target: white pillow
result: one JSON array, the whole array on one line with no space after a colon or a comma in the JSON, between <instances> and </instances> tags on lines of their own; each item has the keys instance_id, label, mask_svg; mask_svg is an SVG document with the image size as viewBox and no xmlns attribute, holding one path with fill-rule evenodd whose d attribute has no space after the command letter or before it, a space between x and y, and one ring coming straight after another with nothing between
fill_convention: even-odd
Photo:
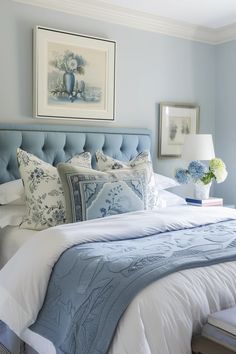
<instances>
[{"instance_id":1,"label":"white pillow","mask_svg":"<svg viewBox=\"0 0 236 354\"><path fill-rule=\"evenodd\" d=\"M21 224L26 213L26 206L20 205L3 205L1 206L0 207L0 216L1 214L0 223L0 229L5 227L8 226L18 226Z\"/></svg>"},{"instance_id":2,"label":"white pillow","mask_svg":"<svg viewBox=\"0 0 236 354\"><path fill-rule=\"evenodd\" d=\"M154 173L154 175L156 186L158 190L164 190L169 188L173 188L174 187L179 186L179 184L176 180L166 176L160 174Z\"/></svg>"},{"instance_id":3,"label":"white pillow","mask_svg":"<svg viewBox=\"0 0 236 354\"><path fill-rule=\"evenodd\" d=\"M158 204L155 206L163 208L164 207L169 207L174 206L183 205L187 204L184 198L183 198L179 196L174 193L169 192L165 190L161 190L160 192L159 190L159 197Z\"/></svg>"},{"instance_id":4,"label":"white pillow","mask_svg":"<svg viewBox=\"0 0 236 354\"><path fill-rule=\"evenodd\" d=\"M17 149L17 156L20 174L25 188L26 202L27 213L20 227L24 228L38 230L46 229L46 228L58 225L66 222L65 209L65 201L61 181L56 168L50 164L43 161L31 154L20 149ZM91 153L86 152L75 156L67 162L79 166L91 168Z\"/></svg>"},{"instance_id":5,"label":"white pillow","mask_svg":"<svg viewBox=\"0 0 236 354\"><path fill-rule=\"evenodd\" d=\"M23 184L21 179L17 179L17 180L12 181L1 184L0 185L0 204L3 205L11 203L12 204L24 204L24 189Z\"/></svg>"},{"instance_id":6,"label":"white pillow","mask_svg":"<svg viewBox=\"0 0 236 354\"><path fill-rule=\"evenodd\" d=\"M97 151L95 155L96 155L96 159L97 165L98 170L103 172L120 169L129 170L134 168L137 169L149 168L148 190L147 197L147 205L148 209L153 209L158 202L158 191L156 187L156 183L153 172L151 159L150 156L150 152L146 151L139 153L136 157L131 160L127 162L121 161L113 158L107 155L100 151Z\"/></svg>"}]
</instances>

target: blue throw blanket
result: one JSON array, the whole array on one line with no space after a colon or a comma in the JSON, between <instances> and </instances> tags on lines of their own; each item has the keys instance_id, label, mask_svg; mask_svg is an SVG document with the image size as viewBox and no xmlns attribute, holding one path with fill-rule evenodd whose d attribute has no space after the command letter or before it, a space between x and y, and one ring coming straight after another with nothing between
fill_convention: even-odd
<instances>
[{"instance_id":1,"label":"blue throw blanket","mask_svg":"<svg viewBox=\"0 0 236 354\"><path fill-rule=\"evenodd\" d=\"M49 339L55 346L57 353L76 354L106 354L110 344L119 320L125 310L136 294L149 284L171 273L185 269L210 265L222 262L236 260L236 221L228 221L199 227L171 232L129 240L88 243L73 247L65 252L59 259L55 266L51 276L44 304L40 312L36 323L31 326L32 330Z\"/></svg>"}]
</instances>

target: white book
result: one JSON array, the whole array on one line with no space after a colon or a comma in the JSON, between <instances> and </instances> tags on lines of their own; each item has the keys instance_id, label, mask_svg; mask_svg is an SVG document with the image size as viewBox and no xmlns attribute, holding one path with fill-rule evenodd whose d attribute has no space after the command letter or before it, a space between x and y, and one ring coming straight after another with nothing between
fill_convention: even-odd
<instances>
[{"instance_id":1,"label":"white book","mask_svg":"<svg viewBox=\"0 0 236 354\"><path fill-rule=\"evenodd\" d=\"M214 313L209 315L208 318L208 323L223 330L232 334L236 336L236 307L234 307Z\"/></svg>"}]
</instances>

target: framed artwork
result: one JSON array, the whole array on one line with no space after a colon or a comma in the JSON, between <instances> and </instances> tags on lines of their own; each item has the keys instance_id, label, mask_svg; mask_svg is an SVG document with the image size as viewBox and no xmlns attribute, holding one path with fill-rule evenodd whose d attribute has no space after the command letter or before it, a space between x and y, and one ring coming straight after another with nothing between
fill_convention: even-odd
<instances>
[{"instance_id":1,"label":"framed artwork","mask_svg":"<svg viewBox=\"0 0 236 354\"><path fill-rule=\"evenodd\" d=\"M193 134L198 133L199 127L199 106L190 104L161 103L160 104L159 134L159 157L177 157L181 156L183 143L187 134Z\"/></svg>"},{"instance_id":2,"label":"framed artwork","mask_svg":"<svg viewBox=\"0 0 236 354\"><path fill-rule=\"evenodd\" d=\"M39 118L89 119L100 121L113 121L115 116L115 74L116 42L111 40L104 39L37 26L34 31L34 115Z\"/></svg>"}]
</instances>

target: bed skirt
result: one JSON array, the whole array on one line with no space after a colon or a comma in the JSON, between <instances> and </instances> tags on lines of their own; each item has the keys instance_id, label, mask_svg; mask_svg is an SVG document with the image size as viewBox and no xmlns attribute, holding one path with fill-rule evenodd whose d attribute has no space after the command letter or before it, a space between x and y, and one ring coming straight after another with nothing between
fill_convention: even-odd
<instances>
[{"instance_id":1,"label":"bed skirt","mask_svg":"<svg viewBox=\"0 0 236 354\"><path fill-rule=\"evenodd\" d=\"M16 336L4 323L0 321L0 354L37 354L37 352L27 345Z\"/></svg>"}]
</instances>

